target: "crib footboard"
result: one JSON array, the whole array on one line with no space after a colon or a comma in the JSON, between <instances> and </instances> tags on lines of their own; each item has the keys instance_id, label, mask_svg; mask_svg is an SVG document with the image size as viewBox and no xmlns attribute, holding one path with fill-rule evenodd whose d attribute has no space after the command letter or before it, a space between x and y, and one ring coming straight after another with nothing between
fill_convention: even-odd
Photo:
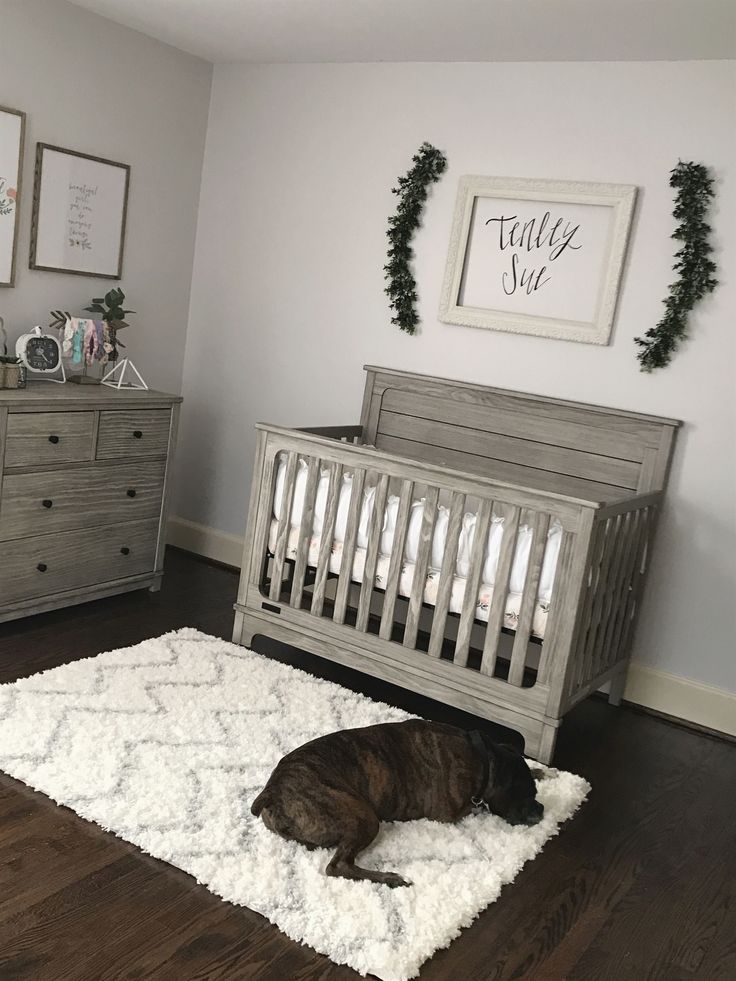
<instances>
[{"instance_id":1,"label":"crib footboard","mask_svg":"<svg viewBox=\"0 0 736 981\"><path fill-rule=\"evenodd\" d=\"M350 442L359 436L354 427L330 427L323 435L259 425L256 460L234 634L235 641L248 645L255 634L264 634L508 726L524 734L528 755L550 759L563 704L571 695L571 679L578 677L571 655L581 644L580 606L587 597L591 550L597 542L594 506L562 495L538 492L408 459ZM550 603L540 603L547 545L553 526L559 537ZM483 590L485 551L492 522L499 522L499 544L492 588ZM475 526L465 579L458 580L457 567L463 524L471 514ZM520 593L509 589L523 527L528 554ZM418 543L410 564L405 549L412 514L420 520ZM390 501L396 520L387 549L385 516ZM436 556L436 521L446 521L441 557ZM351 485L346 515L341 489L345 478ZM587 625L606 619L606 600ZM372 504L367 519L363 508L368 488Z\"/></svg>"}]
</instances>

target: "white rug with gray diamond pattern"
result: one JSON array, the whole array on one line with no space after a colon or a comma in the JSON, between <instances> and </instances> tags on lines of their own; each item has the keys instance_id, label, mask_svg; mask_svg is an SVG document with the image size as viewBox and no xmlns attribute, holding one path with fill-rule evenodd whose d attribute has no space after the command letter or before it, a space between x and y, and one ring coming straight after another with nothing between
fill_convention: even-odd
<instances>
[{"instance_id":1,"label":"white rug with gray diamond pattern","mask_svg":"<svg viewBox=\"0 0 736 981\"><path fill-rule=\"evenodd\" d=\"M76 662L0 687L0 768L91 821L189 873L223 899L260 912L289 936L360 972L389 981L404 981L417 975L423 961L457 937L539 851L581 804L590 788L583 778L552 770L539 786L546 817L534 828L511 827L492 815L471 815L455 826L422 821L382 826L380 835L360 859L365 866L396 870L413 882L411 887L392 890L386 886L326 877L322 872L331 853L309 850L269 833L248 809L280 757L305 741L336 729L407 719L409 714L187 627L132 647Z\"/></svg>"}]
</instances>

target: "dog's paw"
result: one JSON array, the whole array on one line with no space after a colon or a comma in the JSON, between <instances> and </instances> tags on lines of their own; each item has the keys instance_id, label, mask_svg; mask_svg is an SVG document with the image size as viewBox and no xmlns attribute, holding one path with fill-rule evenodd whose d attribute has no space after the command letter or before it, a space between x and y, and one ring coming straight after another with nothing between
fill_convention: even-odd
<instances>
[{"instance_id":1,"label":"dog's paw","mask_svg":"<svg viewBox=\"0 0 736 981\"><path fill-rule=\"evenodd\" d=\"M383 883L391 888L406 887L410 886L413 884L406 880L401 876L396 873L384 873Z\"/></svg>"}]
</instances>

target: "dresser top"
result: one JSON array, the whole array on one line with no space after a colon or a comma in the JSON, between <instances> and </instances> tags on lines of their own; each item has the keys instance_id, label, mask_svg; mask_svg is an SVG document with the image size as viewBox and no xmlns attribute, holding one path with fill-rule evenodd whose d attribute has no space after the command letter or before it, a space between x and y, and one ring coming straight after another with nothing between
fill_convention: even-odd
<instances>
[{"instance_id":1,"label":"dresser top","mask_svg":"<svg viewBox=\"0 0 736 981\"><path fill-rule=\"evenodd\" d=\"M171 404L182 401L181 396L149 390L123 389L114 389L101 385L82 385L73 383L57 384L47 381L29 380L26 389L0 390L0 408L7 407L11 412L31 408L70 409L91 408L112 408L149 407L153 405Z\"/></svg>"}]
</instances>

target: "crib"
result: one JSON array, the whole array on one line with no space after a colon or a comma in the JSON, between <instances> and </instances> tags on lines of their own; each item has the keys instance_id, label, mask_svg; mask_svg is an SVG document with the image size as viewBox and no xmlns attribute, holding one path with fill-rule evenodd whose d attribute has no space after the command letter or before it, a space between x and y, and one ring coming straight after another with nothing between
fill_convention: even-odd
<instances>
[{"instance_id":1,"label":"crib","mask_svg":"<svg viewBox=\"0 0 736 981\"><path fill-rule=\"evenodd\" d=\"M517 730L524 738L527 755L549 764L563 715L579 701L609 682L609 699L617 705L622 696L631 647L679 421L381 368L367 366L361 425L293 429L258 423L255 463L234 628L234 642L249 646L256 635L265 635Z\"/></svg>"}]
</instances>

